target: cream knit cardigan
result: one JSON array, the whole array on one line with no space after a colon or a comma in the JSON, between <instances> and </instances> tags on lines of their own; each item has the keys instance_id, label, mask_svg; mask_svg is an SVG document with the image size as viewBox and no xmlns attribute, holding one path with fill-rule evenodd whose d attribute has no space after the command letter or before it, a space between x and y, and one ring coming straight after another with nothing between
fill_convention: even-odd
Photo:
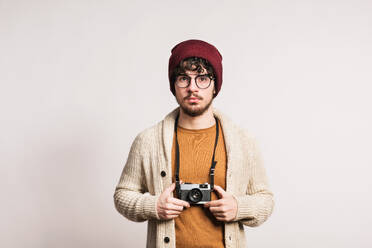
<instances>
[{"instance_id":1,"label":"cream knit cardigan","mask_svg":"<svg viewBox=\"0 0 372 248\"><path fill-rule=\"evenodd\" d=\"M147 247L175 247L175 229L174 220L160 220L157 214L156 205L159 196L165 188L171 185L172 179L171 153L172 149L175 119L179 111L179 107L167 115L164 120L140 133L135 139L131 147L126 164L123 170L114 194L114 201L117 211L130 220L139 222L148 220ZM263 223L271 214L274 206L273 195L269 190L265 170L263 166L261 157L254 138L245 131L236 126L225 116L217 110L213 109L214 114L220 121L222 126L227 155L226 191L231 193L236 198L238 206L237 217L231 222L225 223L225 247L246 247L243 225L254 227Z\"/></svg>"}]
</instances>

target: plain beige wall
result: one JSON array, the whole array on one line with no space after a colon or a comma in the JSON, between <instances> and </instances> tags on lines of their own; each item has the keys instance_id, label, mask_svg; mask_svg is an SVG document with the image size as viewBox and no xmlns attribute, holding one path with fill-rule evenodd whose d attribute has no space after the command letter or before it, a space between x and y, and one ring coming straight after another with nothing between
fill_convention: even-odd
<instances>
[{"instance_id":1,"label":"plain beige wall","mask_svg":"<svg viewBox=\"0 0 372 248\"><path fill-rule=\"evenodd\" d=\"M277 1L125 1L121 0L93 1L74 0L52 1L0 0L0 106L1 112L0 179L0 246L16 248L103 247L143 247L146 239L146 223L132 223L116 212L113 202L113 194L133 139L141 131L159 121L177 105L169 90L167 75L167 65L171 48L180 41L191 38L203 39L216 45L223 55L224 83L215 104L238 124L254 133L259 141L276 203L272 217L258 229L246 228L248 247L319 248L372 247L370 237L372 200L371 159L372 134L371 129L372 2L368 0L330 1Z\"/></svg>"}]
</instances>

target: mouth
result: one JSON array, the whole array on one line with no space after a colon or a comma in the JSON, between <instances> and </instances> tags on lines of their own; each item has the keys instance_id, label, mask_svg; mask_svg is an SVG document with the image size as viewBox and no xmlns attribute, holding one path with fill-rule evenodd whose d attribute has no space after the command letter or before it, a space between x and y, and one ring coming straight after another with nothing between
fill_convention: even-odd
<instances>
[{"instance_id":1,"label":"mouth","mask_svg":"<svg viewBox=\"0 0 372 248\"><path fill-rule=\"evenodd\" d=\"M196 103L200 101L200 98L196 97L187 97L186 100L187 101L191 103Z\"/></svg>"}]
</instances>

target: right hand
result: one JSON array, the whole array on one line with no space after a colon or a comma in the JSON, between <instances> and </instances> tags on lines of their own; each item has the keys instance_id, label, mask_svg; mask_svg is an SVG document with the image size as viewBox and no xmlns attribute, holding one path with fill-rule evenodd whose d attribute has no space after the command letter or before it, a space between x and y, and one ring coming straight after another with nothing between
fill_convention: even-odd
<instances>
[{"instance_id":1,"label":"right hand","mask_svg":"<svg viewBox=\"0 0 372 248\"><path fill-rule=\"evenodd\" d=\"M184 207L190 208L190 204L187 202L173 197L173 192L175 189L175 183L174 183L165 189L159 197L157 204L157 212L160 219L164 220L168 220L173 219L179 216L179 214L183 211Z\"/></svg>"}]
</instances>

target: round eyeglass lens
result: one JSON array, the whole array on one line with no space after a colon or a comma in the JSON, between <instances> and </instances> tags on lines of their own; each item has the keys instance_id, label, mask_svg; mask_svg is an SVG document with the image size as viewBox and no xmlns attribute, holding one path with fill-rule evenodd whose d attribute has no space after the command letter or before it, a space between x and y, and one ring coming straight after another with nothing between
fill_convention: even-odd
<instances>
[{"instance_id":1,"label":"round eyeglass lens","mask_svg":"<svg viewBox=\"0 0 372 248\"><path fill-rule=\"evenodd\" d=\"M198 86L198 87L203 89L208 87L210 84L211 80L209 76L205 75L201 75L197 77L196 78L196 82Z\"/></svg>"},{"instance_id":2,"label":"round eyeglass lens","mask_svg":"<svg viewBox=\"0 0 372 248\"><path fill-rule=\"evenodd\" d=\"M189 83L189 77L182 75L180 75L176 78L176 82L179 87L187 87Z\"/></svg>"}]
</instances>

